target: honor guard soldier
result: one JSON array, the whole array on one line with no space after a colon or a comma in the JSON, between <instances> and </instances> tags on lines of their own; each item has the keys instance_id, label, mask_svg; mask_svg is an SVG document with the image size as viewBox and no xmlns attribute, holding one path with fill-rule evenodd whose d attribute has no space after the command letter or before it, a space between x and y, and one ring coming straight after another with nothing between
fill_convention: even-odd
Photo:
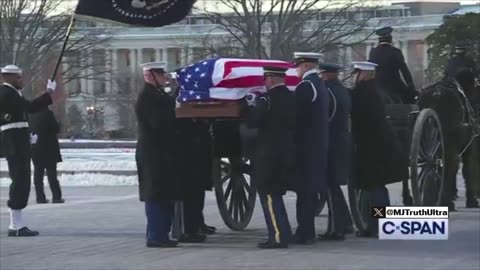
<instances>
[{"instance_id":1,"label":"honor guard soldier","mask_svg":"<svg viewBox=\"0 0 480 270\"><path fill-rule=\"evenodd\" d=\"M10 186L9 197L7 204L10 209L10 222L8 236L36 236L40 233L31 230L25 226L22 216L22 211L27 205L29 197L31 184L31 169L30 165L31 153L31 143L35 142L35 137L30 134L28 122L28 114L42 110L52 104L52 100L49 93L45 93L32 101L27 100L22 94L23 83L22 76L22 70L13 65L9 65L1 69L2 79L3 83L0 87L0 142L3 156L7 159L9 174L12 181ZM47 88L48 92L53 93L56 87L56 82L48 81Z\"/></svg>"},{"instance_id":2,"label":"honor guard soldier","mask_svg":"<svg viewBox=\"0 0 480 270\"><path fill-rule=\"evenodd\" d=\"M390 204L388 191L386 185L392 183L399 182L403 179L407 179L408 175L408 157L403 155L400 146L393 130L386 118L385 105L380 95L376 90L375 75L376 64L369 62L353 62L356 79L355 87L352 91L352 111L351 115L352 123L352 136L354 144L354 182L356 187L368 192L370 201L370 207L384 207ZM367 230L358 232L357 235L364 237L376 237L378 234L378 220L370 217Z\"/></svg>"},{"instance_id":3,"label":"honor guard soldier","mask_svg":"<svg viewBox=\"0 0 480 270\"><path fill-rule=\"evenodd\" d=\"M285 79L287 68L277 67L264 67L264 79L268 92L257 97L253 94L247 95L247 102L249 106L248 125L252 128L258 128L258 135L254 158L254 174L268 230L268 239L264 242L259 243L257 247L265 249L287 248L292 236L291 229L282 196L286 193L287 187L294 176L294 170L295 118L295 102L294 93L285 86Z\"/></svg>"},{"instance_id":4,"label":"honor guard soldier","mask_svg":"<svg viewBox=\"0 0 480 270\"><path fill-rule=\"evenodd\" d=\"M329 209L328 216L328 228L326 233L319 236L319 240L343 240L346 233L353 233L353 224L347 204L342 190L340 185L346 185L347 181L351 174L351 152L352 148L350 127L351 97L350 90L344 87L338 78L339 72L344 68L338 64L320 64L320 73L331 95L330 114L329 141L327 178L328 184L328 190L324 195L327 199L327 204Z\"/></svg>"},{"instance_id":5,"label":"honor guard soldier","mask_svg":"<svg viewBox=\"0 0 480 270\"><path fill-rule=\"evenodd\" d=\"M327 161L328 147L329 103L329 93L318 73L318 65L322 55L318 53L308 53L298 52L294 54L294 61L298 72L298 76L304 80L297 86L295 91L296 103L296 157L297 159L296 164L298 175L295 189L297 193L297 217L298 227L296 231L294 239L297 244L313 244L316 236L314 223L316 207L319 194L327 189Z\"/></svg>"},{"instance_id":6,"label":"honor guard soldier","mask_svg":"<svg viewBox=\"0 0 480 270\"><path fill-rule=\"evenodd\" d=\"M181 198L180 184L177 178L175 143L176 138L175 129L175 99L164 91L168 78L164 63L147 63L142 65L145 83L144 89L140 92L135 106L135 110L138 123L138 138L136 150L136 159L139 183L140 201L145 202L145 210L147 221L147 247L158 247L163 248L176 247L178 243L169 239L169 234L171 230L174 211L174 201Z\"/></svg>"},{"instance_id":7,"label":"honor guard soldier","mask_svg":"<svg viewBox=\"0 0 480 270\"><path fill-rule=\"evenodd\" d=\"M445 76L455 78L458 73L464 70L468 70L472 72L478 77L478 72L476 64L473 58L467 55L467 45L464 43L460 43L455 46L455 52L454 56L448 62L445 71Z\"/></svg>"},{"instance_id":8,"label":"honor guard soldier","mask_svg":"<svg viewBox=\"0 0 480 270\"><path fill-rule=\"evenodd\" d=\"M376 31L376 33L379 37L379 45L375 48L371 50L369 57L369 61L377 64L376 72L377 70L376 79L377 85L387 104L398 104L402 103L407 104L411 104L415 103L415 98L417 94L411 74L408 68L401 50L392 46L392 36L391 34L393 30L391 27L384 27ZM403 79L401 79L400 74L402 75Z\"/></svg>"}]
</instances>

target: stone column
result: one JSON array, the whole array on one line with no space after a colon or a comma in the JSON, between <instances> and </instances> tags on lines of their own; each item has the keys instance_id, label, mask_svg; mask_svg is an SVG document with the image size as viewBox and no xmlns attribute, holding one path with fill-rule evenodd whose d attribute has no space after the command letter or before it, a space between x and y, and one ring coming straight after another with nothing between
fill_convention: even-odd
<instances>
[{"instance_id":1,"label":"stone column","mask_svg":"<svg viewBox=\"0 0 480 270\"><path fill-rule=\"evenodd\" d=\"M112 53L111 72L110 70L112 77L111 92L109 93L114 93L118 92L118 87L117 83L118 77L118 72L119 68L118 61L118 49L112 49Z\"/></svg>"},{"instance_id":2,"label":"stone column","mask_svg":"<svg viewBox=\"0 0 480 270\"><path fill-rule=\"evenodd\" d=\"M88 78L87 82L88 86L87 89L88 94L93 95L94 95L94 82L93 78L94 76L94 72L93 68L88 68L87 72L88 74ZM87 56L88 66L92 67L93 65L93 50L89 50L87 53Z\"/></svg>"},{"instance_id":3,"label":"stone column","mask_svg":"<svg viewBox=\"0 0 480 270\"><path fill-rule=\"evenodd\" d=\"M352 51L352 47L346 47L345 50L345 60L347 64L350 64L352 61L353 55Z\"/></svg>"},{"instance_id":4,"label":"stone column","mask_svg":"<svg viewBox=\"0 0 480 270\"><path fill-rule=\"evenodd\" d=\"M130 69L130 85L131 89L134 89L135 87L136 76L137 72L136 57L135 58L136 50L134 49L129 49L129 53Z\"/></svg>"},{"instance_id":5,"label":"stone column","mask_svg":"<svg viewBox=\"0 0 480 270\"><path fill-rule=\"evenodd\" d=\"M162 62L163 60L162 61L163 56L162 49L157 49L159 48L155 49L155 61L158 62Z\"/></svg>"},{"instance_id":6,"label":"stone column","mask_svg":"<svg viewBox=\"0 0 480 270\"><path fill-rule=\"evenodd\" d=\"M106 72L105 76L106 84L105 82L106 88L105 90L106 94L110 94L112 91L112 71L111 73L112 66L113 50L105 50L105 68L107 72ZM110 71L109 69L110 67Z\"/></svg>"},{"instance_id":7,"label":"stone column","mask_svg":"<svg viewBox=\"0 0 480 270\"><path fill-rule=\"evenodd\" d=\"M404 40L406 41L401 41L401 47L402 53L404 57L405 61L407 64L408 66L408 40Z\"/></svg>"},{"instance_id":8,"label":"stone column","mask_svg":"<svg viewBox=\"0 0 480 270\"><path fill-rule=\"evenodd\" d=\"M425 71L428 67L429 60L428 57L428 51L429 47L427 43L424 43L423 46L423 70Z\"/></svg>"},{"instance_id":9,"label":"stone column","mask_svg":"<svg viewBox=\"0 0 480 270\"><path fill-rule=\"evenodd\" d=\"M143 49L142 50L141 48L136 50L137 52L137 67L140 67L141 63L142 65L144 61L143 60Z\"/></svg>"},{"instance_id":10,"label":"stone column","mask_svg":"<svg viewBox=\"0 0 480 270\"><path fill-rule=\"evenodd\" d=\"M369 57L370 52L374 46L374 44L372 43L367 43L366 48L365 59L366 57L365 61L367 61Z\"/></svg>"},{"instance_id":11,"label":"stone column","mask_svg":"<svg viewBox=\"0 0 480 270\"><path fill-rule=\"evenodd\" d=\"M183 47L181 50L180 62L182 66L186 66L187 64L188 58L187 60L188 52L186 47Z\"/></svg>"},{"instance_id":12,"label":"stone column","mask_svg":"<svg viewBox=\"0 0 480 270\"><path fill-rule=\"evenodd\" d=\"M194 54L194 50L193 47L188 47L187 63L186 64L188 65L193 64L194 55L192 54Z\"/></svg>"}]
</instances>

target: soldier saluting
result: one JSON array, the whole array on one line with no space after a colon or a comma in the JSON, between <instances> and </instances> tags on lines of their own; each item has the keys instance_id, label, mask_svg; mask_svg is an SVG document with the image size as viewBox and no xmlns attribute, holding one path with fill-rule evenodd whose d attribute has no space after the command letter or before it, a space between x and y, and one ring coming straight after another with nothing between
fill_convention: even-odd
<instances>
[{"instance_id":1,"label":"soldier saluting","mask_svg":"<svg viewBox=\"0 0 480 270\"><path fill-rule=\"evenodd\" d=\"M258 128L258 135L254 160L256 184L258 189L260 198L268 229L268 240L257 245L264 249L287 248L291 237L291 229L282 196L285 194L288 185L293 177L294 163L295 110L295 104L294 93L285 86L285 79L287 68L277 67L264 67L264 78L268 92L258 97L253 94L247 95L247 102L249 106L248 125L253 128Z\"/></svg>"},{"instance_id":2,"label":"soldier saluting","mask_svg":"<svg viewBox=\"0 0 480 270\"><path fill-rule=\"evenodd\" d=\"M398 104L399 103L411 104L415 103L415 98L417 94L410 71L409 70L401 50L392 46L392 34L393 28L389 27L384 27L376 31L376 33L379 37L379 45L370 51L369 59L368 61L377 64L376 73L376 82L380 92L384 96L384 100L388 103ZM399 76L402 75L403 79Z\"/></svg>"},{"instance_id":3,"label":"soldier saluting","mask_svg":"<svg viewBox=\"0 0 480 270\"><path fill-rule=\"evenodd\" d=\"M27 100L22 93L23 85L22 74L22 70L16 66L9 65L1 69L2 79L3 83L0 87L0 147L2 150L2 155L7 159L9 174L12 181L10 186L9 199L7 203L10 210L10 222L8 236L16 237L17 236L36 236L40 233L31 230L25 226L22 216L22 211L27 205L30 192L31 182L31 169L30 165L31 153L31 138L28 121L28 114L42 110L52 104L52 100L49 93L45 93L39 97L31 101ZM55 91L56 83L52 81L48 81L47 90L51 93Z\"/></svg>"},{"instance_id":4,"label":"soldier saluting","mask_svg":"<svg viewBox=\"0 0 480 270\"><path fill-rule=\"evenodd\" d=\"M297 193L297 219L298 227L295 234L294 239L297 244L313 244L315 240L315 212L318 198L318 194L326 190L328 142L329 112L329 93L318 73L318 65L322 55L318 53L310 53L296 52L294 55L294 61L297 68L298 76L304 80L295 89L296 104L296 153L297 181L295 184L295 190Z\"/></svg>"},{"instance_id":5,"label":"soldier saluting","mask_svg":"<svg viewBox=\"0 0 480 270\"><path fill-rule=\"evenodd\" d=\"M176 247L178 243L169 239L174 211L174 200L180 199L181 195L180 184L177 178L175 147L176 134L175 127L175 99L163 90L169 78L164 63L145 63L143 67L145 86L139 95L135 106L135 110L138 123L138 138L136 150L136 160L138 173L140 200L145 202L145 210L147 221L147 247L157 247L161 248Z\"/></svg>"}]
</instances>

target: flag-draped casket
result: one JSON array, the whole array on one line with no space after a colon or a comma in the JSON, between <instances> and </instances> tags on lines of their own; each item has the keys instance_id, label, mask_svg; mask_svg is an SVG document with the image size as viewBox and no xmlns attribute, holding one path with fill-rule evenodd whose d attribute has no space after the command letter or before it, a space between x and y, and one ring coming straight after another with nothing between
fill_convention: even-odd
<instances>
[{"instance_id":1,"label":"flag-draped casket","mask_svg":"<svg viewBox=\"0 0 480 270\"><path fill-rule=\"evenodd\" d=\"M240 106L238 101L244 98L248 93L255 92L266 92L263 73L263 66L269 66L284 67L289 68L285 80L288 87L293 91L296 86L300 81L297 75L292 63L276 60L245 59L225 58L215 58L198 62L189 66L176 71L176 77L177 83L180 87L177 100L180 103L177 109L177 117L239 117Z\"/></svg>"}]
</instances>

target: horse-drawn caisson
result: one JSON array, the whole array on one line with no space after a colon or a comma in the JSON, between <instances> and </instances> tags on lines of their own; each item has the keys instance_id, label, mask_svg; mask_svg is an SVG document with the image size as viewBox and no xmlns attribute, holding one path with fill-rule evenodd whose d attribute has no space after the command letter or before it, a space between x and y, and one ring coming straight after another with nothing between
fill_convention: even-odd
<instances>
[{"instance_id":1,"label":"horse-drawn caisson","mask_svg":"<svg viewBox=\"0 0 480 270\"><path fill-rule=\"evenodd\" d=\"M414 206L445 206L455 195L455 179L458 168L458 159L472 146L472 142L480 135L480 123L479 98L480 88L473 72L469 71L463 71L454 78L447 77L421 90L416 104L386 104L387 117L401 142L403 148L409 150L410 166L410 179L405 179L410 185ZM353 217L358 230L364 230L370 213L367 194L349 185L348 194ZM471 159L470 166L463 170L473 179L478 171L478 164L474 166L475 150L463 159ZM408 188L403 193L409 195L408 185L403 186ZM474 185L479 183L470 183Z\"/></svg>"}]
</instances>

